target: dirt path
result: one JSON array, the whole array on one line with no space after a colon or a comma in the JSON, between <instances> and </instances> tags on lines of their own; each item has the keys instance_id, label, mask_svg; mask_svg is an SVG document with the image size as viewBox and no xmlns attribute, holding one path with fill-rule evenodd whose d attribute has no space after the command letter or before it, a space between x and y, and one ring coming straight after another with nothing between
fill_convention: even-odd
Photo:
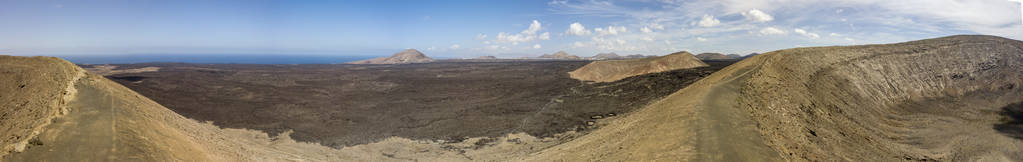
<instances>
[{"instance_id":1,"label":"dirt path","mask_svg":"<svg viewBox=\"0 0 1023 162\"><path fill-rule=\"evenodd\" d=\"M697 107L703 115L698 115L694 129L698 138L695 143L698 154L697 161L782 161L777 153L765 143L756 127L756 123L749 118L750 114L738 107L737 102L739 92L738 88L749 78L748 68L743 70L747 70L734 79L715 84L702 102L707 105Z\"/></svg>"},{"instance_id":2,"label":"dirt path","mask_svg":"<svg viewBox=\"0 0 1023 162\"><path fill-rule=\"evenodd\" d=\"M103 159L114 161L126 159L118 159L117 140L115 121L114 102L108 94L101 92L90 86L84 86L80 83L76 85L79 95L69 103L72 112L66 116L57 119L50 125L32 142L30 148L25 152L12 154L4 160L8 161L73 161L83 159ZM121 155L132 155L126 154L122 150ZM111 130L109 131L97 131L99 130ZM51 156L53 155L64 155L62 156Z\"/></svg>"}]
</instances>

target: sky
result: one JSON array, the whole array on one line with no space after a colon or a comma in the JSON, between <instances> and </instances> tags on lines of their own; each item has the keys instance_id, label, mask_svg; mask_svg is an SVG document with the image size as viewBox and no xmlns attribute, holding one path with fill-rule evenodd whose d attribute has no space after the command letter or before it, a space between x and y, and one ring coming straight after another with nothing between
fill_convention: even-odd
<instances>
[{"instance_id":1,"label":"sky","mask_svg":"<svg viewBox=\"0 0 1023 162\"><path fill-rule=\"evenodd\" d=\"M527 57L560 51L582 56L590 56L599 53L662 55L679 51L745 54L800 47L891 43L961 34L977 34L994 35L1018 40L1023 39L1023 16L1020 3L1006 0L636 0L614 1L597 0L419 1L378 0L362 1L336 1L182 0L168 1L136 0L114 1L0 0L0 54L17 55L195 54L269 54L294 55L384 56L410 48L417 49L432 57L463 58L490 55L507 58Z\"/></svg>"}]
</instances>

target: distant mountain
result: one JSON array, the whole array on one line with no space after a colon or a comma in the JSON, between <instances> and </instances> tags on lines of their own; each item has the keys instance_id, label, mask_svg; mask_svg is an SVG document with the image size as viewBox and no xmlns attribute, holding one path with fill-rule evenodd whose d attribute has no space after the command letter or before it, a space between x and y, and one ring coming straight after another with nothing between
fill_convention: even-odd
<instances>
[{"instance_id":1,"label":"distant mountain","mask_svg":"<svg viewBox=\"0 0 1023 162\"><path fill-rule=\"evenodd\" d=\"M573 55L571 55L563 51L559 51L553 54L545 54L538 57L538 58L547 59L556 59L573 60L582 59L581 57Z\"/></svg>"},{"instance_id":2,"label":"distant mountain","mask_svg":"<svg viewBox=\"0 0 1023 162\"><path fill-rule=\"evenodd\" d=\"M629 55L622 57L625 59L632 59L641 58L656 57L655 55L648 55L650 56L638 54L632 54L634 55Z\"/></svg>"},{"instance_id":3,"label":"distant mountain","mask_svg":"<svg viewBox=\"0 0 1023 162\"><path fill-rule=\"evenodd\" d=\"M408 49L401 52L396 53L389 57L382 57L365 60L358 61L348 62L348 64L398 64L421 63L427 63L435 61L435 60L425 55L419 51L414 49Z\"/></svg>"},{"instance_id":4,"label":"distant mountain","mask_svg":"<svg viewBox=\"0 0 1023 162\"><path fill-rule=\"evenodd\" d=\"M621 59L626 58L617 54L612 52L613 53L600 53L596 55L590 57L586 57L585 59L590 60L602 60L617 59Z\"/></svg>"},{"instance_id":5,"label":"distant mountain","mask_svg":"<svg viewBox=\"0 0 1023 162\"><path fill-rule=\"evenodd\" d=\"M702 53L695 56L695 57L701 60L733 60L740 59L743 58L739 55L735 54L731 54L727 55L718 53Z\"/></svg>"},{"instance_id":6,"label":"distant mountain","mask_svg":"<svg viewBox=\"0 0 1023 162\"><path fill-rule=\"evenodd\" d=\"M752 53L745 56L742 56L741 59L744 59L752 57L757 55L761 55L758 53Z\"/></svg>"},{"instance_id":7,"label":"distant mountain","mask_svg":"<svg viewBox=\"0 0 1023 162\"><path fill-rule=\"evenodd\" d=\"M493 56L482 56L478 57L473 59L497 59L497 57Z\"/></svg>"}]
</instances>

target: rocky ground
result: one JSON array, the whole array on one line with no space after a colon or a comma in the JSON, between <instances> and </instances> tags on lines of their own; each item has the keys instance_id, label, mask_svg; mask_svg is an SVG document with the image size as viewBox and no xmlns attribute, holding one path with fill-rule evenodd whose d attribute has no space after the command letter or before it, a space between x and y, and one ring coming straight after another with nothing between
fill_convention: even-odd
<instances>
[{"instance_id":1,"label":"rocky ground","mask_svg":"<svg viewBox=\"0 0 1023 162\"><path fill-rule=\"evenodd\" d=\"M569 131L586 131L602 119L629 112L675 91L733 62L713 62L711 67L642 75L615 82L590 84L569 78L566 73L588 63L584 61L519 61L515 62L441 62L426 64L388 65L252 65L146 64L114 65L119 69L151 68L158 67L160 71L112 75L108 77L164 105L184 116L230 128L246 128L266 131L275 134L289 130L295 130L290 136L300 141L315 142L334 147L351 146L379 141L392 136L414 139L458 141L473 137L496 137L518 132L525 132L533 136L546 137Z\"/></svg>"}]
</instances>

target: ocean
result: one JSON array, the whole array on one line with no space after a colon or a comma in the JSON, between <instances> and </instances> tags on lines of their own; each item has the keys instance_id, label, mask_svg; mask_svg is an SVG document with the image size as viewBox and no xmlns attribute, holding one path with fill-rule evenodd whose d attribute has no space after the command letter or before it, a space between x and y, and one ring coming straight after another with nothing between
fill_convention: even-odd
<instances>
[{"instance_id":1,"label":"ocean","mask_svg":"<svg viewBox=\"0 0 1023 162\"><path fill-rule=\"evenodd\" d=\"M368 59L380 56L344 56L322 55L294 55L272 54L135 54L131 55L73 55L55 56L77 64L120 64L143 63L157 62L174 63L224 64L333 64Z\"/></svg>"}]
</instances>

